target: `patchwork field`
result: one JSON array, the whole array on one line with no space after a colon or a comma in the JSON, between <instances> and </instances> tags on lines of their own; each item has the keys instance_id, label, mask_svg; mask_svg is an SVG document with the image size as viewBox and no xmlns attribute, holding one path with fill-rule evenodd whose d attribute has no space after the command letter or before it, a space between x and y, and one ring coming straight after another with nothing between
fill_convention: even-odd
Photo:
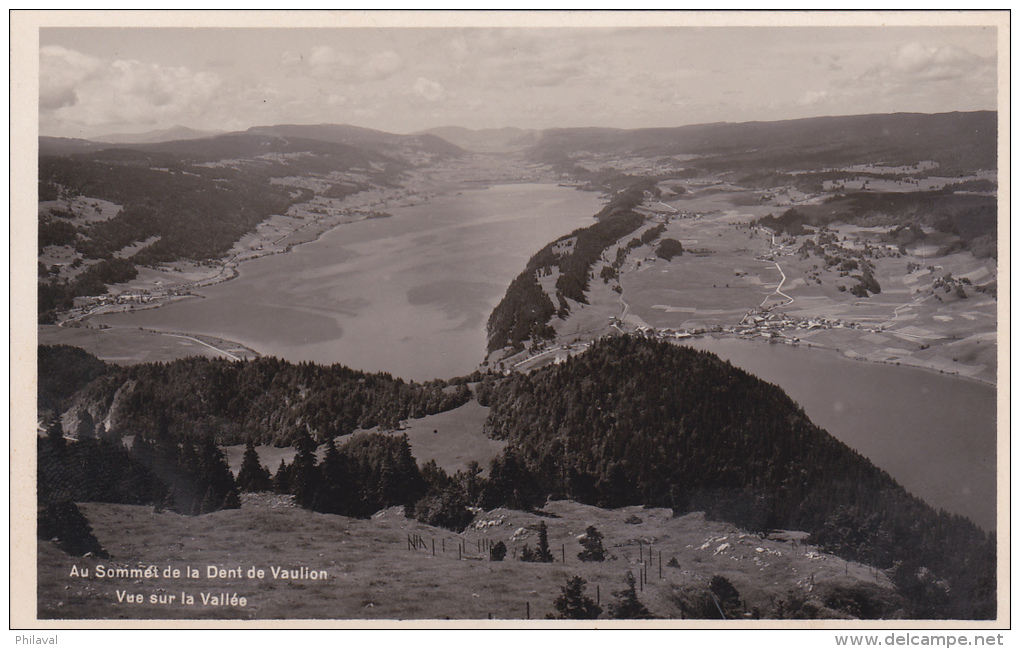
<instances>
[{"instance_id":1,"label":"patchwork field","mask_svg":"<svg viewBox=\"0 0 1020 649\"><path fill-rule=\"evenodd\" d=\"M833 222L826 231L813 231L794 237L750 225L756 219L785 210L751 200L760 194L712 185L679 197L668 198L659 205L676 210L675 214L659 213L655 220L667 223L662 236L681 240L686 253L669 261L656 257L654 243L634 249L621 269L617 287L598 278L601 265L596 263L587 305L574 305L567 321L553 320L558 336L542 358L528 359L526 354L508 360L512 366L533 367L570 352L560 345L587 341L614 331L707 332L771 339L833 349L857 359L912 365L996 383L997 302L994 296L997 267L994 259L979 259L969 252L940 253L950 242L946 235L926 230L926 240L900 248L891 241L888 227L863 227ZM857 269L828 264L815 246L824 233L848 260L862 250L881 291L862 298L851 293L861 274ZM602 260L615 259L616 248L609 248Z\"/></svg>"}]
</instances>

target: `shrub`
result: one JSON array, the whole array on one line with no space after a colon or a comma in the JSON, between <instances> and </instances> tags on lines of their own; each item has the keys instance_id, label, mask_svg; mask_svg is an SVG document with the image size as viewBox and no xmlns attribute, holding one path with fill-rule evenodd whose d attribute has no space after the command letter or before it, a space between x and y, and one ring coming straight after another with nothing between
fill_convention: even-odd
<instances>
[{"instance_id":1,"label":"shrub","mask_svg":"<svg viewBox=\"0 0 1020 649\"><path fill-rule=\"evenodd\" d=\"M578 554L578 558L582 561L589 561L600 562L605 561L605 550L602 542L603 536L594 526L589 526L586 530L585 535L580 538L580 543L584 549Z\"/></svg>"},{"instance_id":2,"label":"shrub","mask_svg":"<svg viewBox=\"0 0 1020 649\"><path fill-rule=\"evenodd\" d=\"M507 552L506 544L502 541L498 541L495 545L491 546L489 551L490 555L490 561L503 561Z\"/></svg>"}]
</instances>

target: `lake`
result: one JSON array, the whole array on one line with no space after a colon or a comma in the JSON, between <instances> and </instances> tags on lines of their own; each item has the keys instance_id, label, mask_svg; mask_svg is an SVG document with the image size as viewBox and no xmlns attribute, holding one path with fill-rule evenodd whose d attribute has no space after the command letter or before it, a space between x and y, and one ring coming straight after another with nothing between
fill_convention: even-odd
<instances>
[{"instance_id":1,"label":"lake","mask_svg":"<svg viewBox=\"0 0 1020 649\"><path fill-rule=\"evenodd\" d=\"M200 290L205 299L193 299L154 310L94 317L99 324L207 334L240 342L262 353L292 360L342 364L369 371L385 371L410 380L448 378L473 372L485 356L487 318L530 257L547 243L579 227L590 225L602 205L597 194L548 184L519 184L467 190L455 195L440 196L422 205L386 209L394 215L340 226L286 254L274 255L241 264L239 278Z\"/></svg>"},{"instance_id":2,"label":"lake","mask_svg":"<svg viewBox=\"0 0 1020 649\"><path fill-rule=\"evenodd\" d=\"M988 531L996 527L996 388L987 384L915 368L850 360L830 351L742 340L702 338L684 344L716 354L738 367L782 388L805 412L813 422L865 456L914 494L933 506L966 516Z\"/></svg>"},{"instance_id":3,"label":"lake","mask_svg":"<svg viewBox=\"0 0 1020 649\"><path fill-rule=\"evenodd\" d=\"M542 246L576 228L591 224L600 204L597 195L552 185L502 185L434 199L427 204L390 210L394 216L341 226L288 253L244 263L237 279L201 290L205 297L152 310L96 317L103 324L202 333L241 342L264 354L323 363L342 363L358 369L387 371L408 379L448 378L472 372L484 357L486 320L510 282ZM995 388L976 382L917 369L847 360L827 351L727 339L702 339L691 342L784 389L814 422L873 461L913 493L933 505L968 516L987 530L995 528L996 466Z\"/></svg>"}]
</instances>

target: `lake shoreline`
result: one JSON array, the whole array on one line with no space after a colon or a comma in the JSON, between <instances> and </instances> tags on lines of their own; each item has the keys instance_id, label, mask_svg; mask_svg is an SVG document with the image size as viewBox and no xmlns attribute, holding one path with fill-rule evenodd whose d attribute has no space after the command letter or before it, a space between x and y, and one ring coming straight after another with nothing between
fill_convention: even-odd
<instances>
[{"instance_id":1,"label":"lake shoreline","mask_svg":"<svg viewBox=\"0 0 1020 649\"><path fill-rule=\"evenodd\" d=\"M971 382L997 389L997 383L983 378L954 372L947 372L929 364L900 361L888 361L870 358L861 355L853 356L847 355L845 350L822 344L802 341L794 347L831 353L844 361L870 364L887 365L893 367L900 367L924 371L931 374L935 374ZM731 335L707 333L697 336L690 339L739 340L752 344L763 345L773 345L784 344L757 340L749 340Z\"/></svg>"},{"instance_id":2,"label":"lake shoreline","mask_svg":"<svg viewBox=\"0 0 1020 649\"><path fill-rule=\"evenodd\" d=\"M602 203L595 194L544 182L487 182L488 189L469 189L462 183L451 184L424 203L391 208L391 218L368 219L325 230L288 250L296 254L259 255L260 264L246 265L238 258L219 276L232 279L195 290L155 309L154 303L93 314L89 325L173 332L190 331L239 343L261 354L301 362L338 363L371 372L382 371L416 381L470 374L484 361L485 322L509 284L530 256L550 239L591 223ZM398 329L402 332L377 359L368 357L369 348ZM456 350L439 341L457 336ZM393 350L402 346L404 361ZM413 338L419 343L413 348L406 343ZM349 349L360 340L360 350Z\"/></svg>"}]
</instances>

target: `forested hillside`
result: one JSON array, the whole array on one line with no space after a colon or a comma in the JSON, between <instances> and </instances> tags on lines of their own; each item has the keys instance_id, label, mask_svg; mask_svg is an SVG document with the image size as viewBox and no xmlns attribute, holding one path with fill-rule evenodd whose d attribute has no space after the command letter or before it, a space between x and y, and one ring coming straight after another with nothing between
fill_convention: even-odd
<instances>
[{"instance_id":1,"label":"forested hillside","mask_svg":"<svg viewBox=\"0 0 1020 649\"><path fill-rule=\"evenodd\" d=\"M805 234L804 225L824 226L834 222L852 223L868 226L906 227L923 225L957 238L951 249L941 251L944 255L961 249L970 249L978 258L997 257L997 196L957 190L957 186L951 185L936 191L898 192L850 192L833 196L821 204L799 205L786 211L779 217L764 217L755 223L794 235Z\"/></svg>"},{"instance_id":2,"label":"forested hillside","mask_svg":"<svg viewBox=\"0 0 1020 649\"><path fill-rule=\"evenodd\" d=\"M418 466L404 437L374 434L332 439L361 427L390 426L402 419L453 408L471 397L464 382L418 384L337 366L295 365L272 359L233 363L199 359L108 370L73 397L79 441L64 443L58 422L40 443L40 491L50 503L77 500L144 502L160 499L180 512L195 514L236 506L236 491L274 489L315 510L364 517L385 506L404 505L407 516L460 531L473 519L468 507L532 509L550 499L570 499L604 507L639 505L670 507L677 515L698 510L762 535L776 529L804 530L828 552L887 569L916 618L982 619L995 616L995 539L964 518L937 511L912 496L868 460L811 423L785 393L706 352L635 337L606 338L563 363L525 374L474 376L478 401L491 407L485 432L509 443L483 478L477 465L450 477L433 462ZM270 474L250 447L236 484L215 445L241 441L295 445L297 457ZM119 450L118 437L134 436L130 456ZM320 461L313 451L323 442L327 448Z\"/></svg>"},{"instance_id":3,"label":"forested hillside","mask_svg":"<svg viewBox=\"0 0 1020 649\"><path fill-rule=\"evenodd\" d=\"M698 155L689 165L708 172L766 170L790 171L861 164L911 165L927 160L936 162L946 175L955 175L962 170L996 169L997 113L988 111L965 113L919 114L908 113L823 117L770 122L720 123L677 127L624 130L600 128L552 129L542 132L540 140L529 152L533 159L553 164L568 172L571 160L580 152L656 157L678 155Z\"/></svg>"},{"instance_id":4,"label":"forested hillside","mask_svg":"<svg viewBox=\"0 0 1020 649\"><path fill-rule=\"evenodd\" d=\"M866 459L813 424L782 390L729 365L710 353L639 338L604 338L587 352L530 374L513 374L496 384L491 394L487 432L497 438L507 440L542 493L607 507L640 504L672 507L676 512L704 511L752 530L764 531L775 528L806 530L831 551L894 570L900 586L931 616L968 618L994 616L995 540L964 518L936 511L910 495Z\"/></svg>"},{"instance_id":5,"label":"forested hillside","mask_svg":"<svg viewBox=\"0 0 1020 649\"><path fill-rule=\"evenodd\" d=\"M194 357L167 363L149 363L111 369L84 388L74 400L74 413L88 412L93 421L108 421L107 436L152 435L177 441L211 438L219 444L233 444L251 441L262 444L291 445L303 431L319 441L352 432L357 428L396 427L401 420L437 413L462 405L470 396L465 386L447 388L446 382L440 380L421 385L380 373L372 374L337 365L294 364L271 357L245 361L231 361Z\"/></svg>"},{"instance_id":6,"label":"forested hillside","mask_svg":"<svg viewBox=\"0 0 1020 649\"><path fill-rule=\"evenodd\" d=\"M42 200L81 196L109 201L125 207L111 219L85 224L73 224L61 213L40 215L40 247L51 244L72 246L81 258L101 260L71 282L45 276L39 278L39 314L44 321L55 310L70 308L73 297L102 294L108 284L126 281L136 276L135 264L153 264L181 259L205 260L218 257L230 249L237 239L273 214L285 212L290 205L300 200L304 194L269 184L266 177L254 177L229 169L210 169L195 167L196 171L170 171L153 168L146 157L144 164L136 160L137 152L129 152L118 162L71 157L44 157L40 159L39 193ZM153 242L127 259L112 258L113 254L134 243L148 239Z\"/></svg>"},{"instance_id":7,"label":"forested hillside","mask_svg":"<svg viewBox=\"0 0 1020 649\"><path fill-rule=\"evenodd\" d=\"M590 284L592 266L609 246L638 229L645 221L644 217L630 209L641 202L645 182L618 192L597 216L598 221L590 226L578 229L548 244L530 259L525 269L509 286L503 298L491 314L487 324L489 353L505 347L520 351L528 340L535 342L551 338L555 332L549 323L554 315L566 318L570 309L567 299L583 304L587 303L586 292ZM555 284L556 305L539 283L539 278L558 272Z\"/></svg>"},{"instance_id":8,"label":"forested hillside","mask_svg":"<svg viewBox=\"0 0 1020 649\"><path fill-rule=\"evenodd\" d=\"M239 133L157 143L113 145L55 138L40 138L39 202L84 198L110 202L122 208L110 219L83 219L53 204L39 211L39 247L72 246L78 264L85 260L101 260L70 281L51 276L48 268L39 269L39 319L51 322L56 311L70 308L75 297L101 295L108 285L135 278L135 265L150 265L181 260L205 261L220 258L243 236L274 214L285 214L292 205L312 200L315 192L305 186L274 183L274 178L319 177L322 195L335 198L370 188L398 186L403 173L416 166L462 156L464 151L432 135L404 136L337 125L262 127ZM147 243L129 254L123 251L140 242Z\"/></svg>"}]
</instances>

